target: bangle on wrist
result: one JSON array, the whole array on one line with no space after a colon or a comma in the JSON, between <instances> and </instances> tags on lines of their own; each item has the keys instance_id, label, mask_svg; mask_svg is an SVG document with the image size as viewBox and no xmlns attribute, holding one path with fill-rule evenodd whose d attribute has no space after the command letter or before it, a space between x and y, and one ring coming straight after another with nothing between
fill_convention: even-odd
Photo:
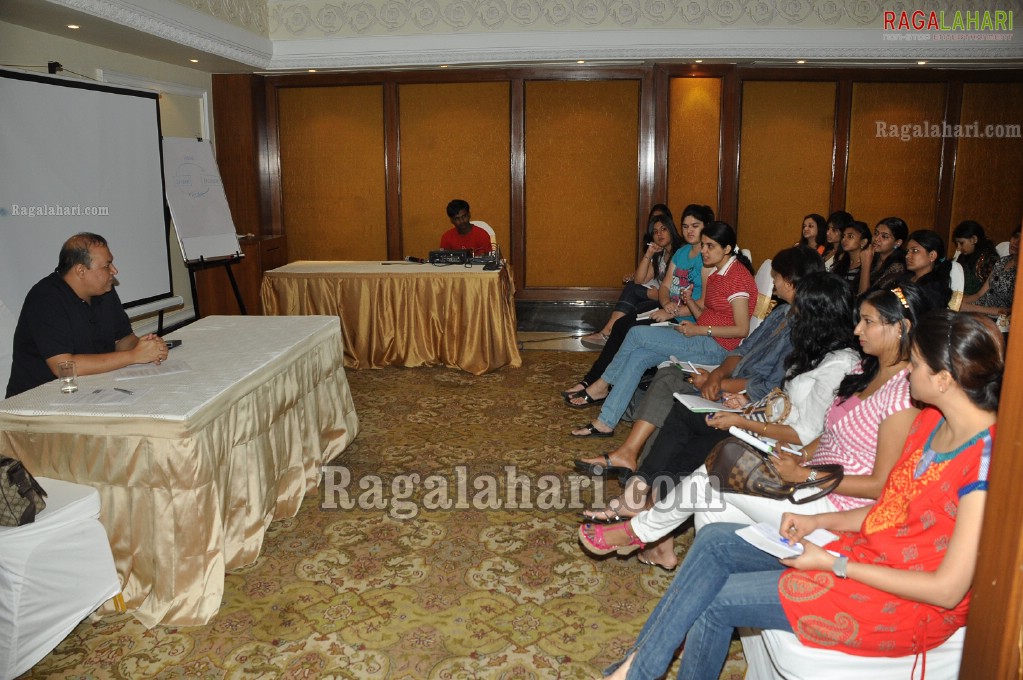
<instances>
[{"instance_id":1,"label":"bangle on wrist","mask_svg":"<svg viewBox=\"0 0 1023 680\"><path fill-rule=\"evenodd\" d=\"M815 482L818 476L818 470L815 468L810 471L805 481L808 482Z\"/></svg>"},{"instance_id":2,"label":"bangle on wrist","mask_svg":"<svg viewBox=\"0 0 1023 680\"><path fill-rule=\"evenodd\" d=\"M712 326L708 326L707 329L707 336L709 337L713 337L713 328Z\"/></svg>"},{"instance_id":3,"label":"bangle on wrist","mask_svg":"<svg viewBox=\"0 0 1023 680\"><path fill-rule=\"evenodd\" d=\"M764 434L766 435L769 423L768 422L764 422L763 427L762 434Z\"/></svg>"}]
</instances>

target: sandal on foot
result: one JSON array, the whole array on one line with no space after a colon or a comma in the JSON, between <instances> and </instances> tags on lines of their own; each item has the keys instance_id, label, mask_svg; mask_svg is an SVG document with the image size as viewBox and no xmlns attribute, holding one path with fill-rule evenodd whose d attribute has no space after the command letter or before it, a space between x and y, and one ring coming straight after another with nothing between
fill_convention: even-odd
<instances>
[{"instance_id":1,"label":"sandal on foot","mask_svg":"<svg viewBox=\"0 0 1023 680\"><path fill-rule=\"evenodd\" d=\"M580 542L585 550L595 555L605 555L615 551L620 555L627 555L646 546L645 543L636 536L627 521L621 525L629 539L628 543L619 545L610 543L604 534L613 527L595 524L581 524L578 532Z\"/></svg>"},{"instance_id":2,"label":"sandal on foot","mask_svg":"<svg viewBox=\"0 0 1023 680\"><path fill-rule=\"evenodd\" d=\"M580 459L573 461L574 468L579 472L589 475L598 477L607 476L617 476L620 482L624 483L630 477L635 473L628 467L612 465L609 455L605 453L602 456L604 460L604 464L593 464Z\"/></svg>"},{"instance_id":3,"label":"sandal on foot","mask_svg":"<svg viewBox=\"0 0 1023 680\"><path fill-rule=\"evenodd\" d=\"M585 347L592 349L601 349L606 345L609 335L602 332L599 335L599 340L589 340L585 339L586 336L580 339L580 343Z\"/></svg>"},{"instance_id":4,"label":"sandal on foot","mask_svg":"<svg viewBox=\"0 0 1023 680\"><path fill-rule=\"evenodd\" d=\"M591 423L586 423L588 424L578 426L575 430L586 430L586 434L576 434L572 431L572 436L581 438L584 437L591 437L609 438L614 436L615 430L613 429L609 432L603 432L598 429Z\"/></svg>"},{"instance_id":5,"label":"sandal on foot","mask_svg":"<svg viewBox=\"0 0 1023 680\"><path fill-rule=\"evenodd\" d=\"M641 555L637 555L637 561L644 565L657 567L664 570L669 572L673 571L677 568L677 564L670 568L662 564L651 561L644 559Z\"/></svg>"},{"instance_id":6,"label":"sandal on foot","mask_svg":"<svg viewBox=\"0 0 1023 680\"><path fill-rule=\"evenodd\" d=\"M606 397L602 398L594 398L587 392L584 390L564 399L567 405L572 408L579 409L589 408L590 406L599 405L605 401ZM583 403L574 403L571 399L579 398L583 400Z\"/></svg>"},{"instance_id":7,"label":"sandal on foot","mask_svg":"<svg viewBox=\"0 0 1023 680\"><path fill-rule=\"evenodd\" d=\"M582 392L584 392L587 387L591 384L585 380L580 380L578 384L582 385L582 389L573 391L571 390L562 391L561 396L567 401L577 396Z\"/></svg>"}]
</instances>

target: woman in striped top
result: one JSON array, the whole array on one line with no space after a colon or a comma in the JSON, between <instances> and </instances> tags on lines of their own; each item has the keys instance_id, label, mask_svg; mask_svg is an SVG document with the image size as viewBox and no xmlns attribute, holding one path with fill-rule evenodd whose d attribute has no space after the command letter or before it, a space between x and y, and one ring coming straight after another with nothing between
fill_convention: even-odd
<instances>
[{"instance_id":1,"label":"woman in striped top","mask_svg":"<svg viewBox=\"0 0 1023 680\"><path fill-rule=\"evenodd\" d=\"M842 465L846 475L836 490L827 496L798 506L798 513L832 512L866 506L878 497L888 475L900 455L903 444L918 410L911 404L907 374L910 346L909 331L927 304L914 283L903 283L900 287L869 293L861 302L855 331L865 358L841 383L835 400L825 416L824 431L816 443L804 448L805 458L781 450L774 462L781 475L788 481L806 481L812 473L804 464L836 463ZM615 511L620 515L636 514L625 528L624 523L603 528L585 524L580 533L586 548L628 544L632 535L649 545L643 555L646 561L670 568L676 563L670 539L660 540L694 513L697 530L709 523L722 522L749 524L780 521L782 513L796 509L791 502L738 494L723 494L706 483L706 470L703 466L672 489L648 511L629 514L629 498L623 498ZM759 433L765 424L748 421L739 414L720 412L707 419L709 425L726 431L731 425ZM815 494L814 488L797 492L797 497Z\"/></svg>"}]
</instances>

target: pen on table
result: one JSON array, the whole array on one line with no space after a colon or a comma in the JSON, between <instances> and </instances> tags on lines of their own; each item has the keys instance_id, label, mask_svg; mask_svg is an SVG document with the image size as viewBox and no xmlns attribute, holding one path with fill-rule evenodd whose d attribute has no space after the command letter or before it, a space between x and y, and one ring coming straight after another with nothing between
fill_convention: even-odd
<instances>
[{"instance_id":1,"label":"pen on table","mask_svg":"<svg viewBox=\"0 0 1023 680\"><path fill-rule=\"evenodd\" d=\"M120 388L115 387L114 390L126 394L131 395L134 393L131 391L126 389Z\"/></svg>"},{"instance_id":2,"label":"pen on table","mask_svg":"<svg viewBox=\"0 0 1023 680\"><path fill-rule=\"evenodd\" d=\"M698 369L695 366L692 362L688 361L686 361L693 373L699 373Z\"/></svg>"},{"instance_id":3,"label":"pen on table","mask_svg":"<svg viewBox=\"0 0 1023 680\"><path fill-rule=\"evenodd\" d=\"M804 452L800 450L791 448L783 445L778 448L794 455L801 457L805 456Z\"/></svg>"}]
</instances>

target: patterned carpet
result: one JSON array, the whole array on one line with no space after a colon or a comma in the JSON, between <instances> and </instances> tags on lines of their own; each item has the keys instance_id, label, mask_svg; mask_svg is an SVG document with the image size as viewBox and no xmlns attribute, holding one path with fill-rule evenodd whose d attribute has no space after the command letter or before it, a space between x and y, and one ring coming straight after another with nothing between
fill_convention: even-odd
<instances>
[{"instance_id":1,"label":"patterned carpet","mask_svg":"<svg viewBox=\"0 0 1023 680\"><path fill-rule=\"evenodd\" d=\"M228 576L224 604L210 625L191 628L158 627L148 631L126 614L83 623L25 678L79 678L595 678L628 647L673 575L624 558L591 559L576 543L579 510L619 493L616 481L595 487L568 467L574 457L607 451L608 440L571 440L568 429L596 414L565 408L558 393L585 371L594 354L539 351L524 353L524 366L479 377L447 368L350 371L348 376L362 425L360 436L326 474L319 496L309 497L297 517L272 524L258 562ZM721 678L741 679L746 668L736 641ZM688 527L676 543L681 554L692 540Z\"/></svg>"}]
</instances>

